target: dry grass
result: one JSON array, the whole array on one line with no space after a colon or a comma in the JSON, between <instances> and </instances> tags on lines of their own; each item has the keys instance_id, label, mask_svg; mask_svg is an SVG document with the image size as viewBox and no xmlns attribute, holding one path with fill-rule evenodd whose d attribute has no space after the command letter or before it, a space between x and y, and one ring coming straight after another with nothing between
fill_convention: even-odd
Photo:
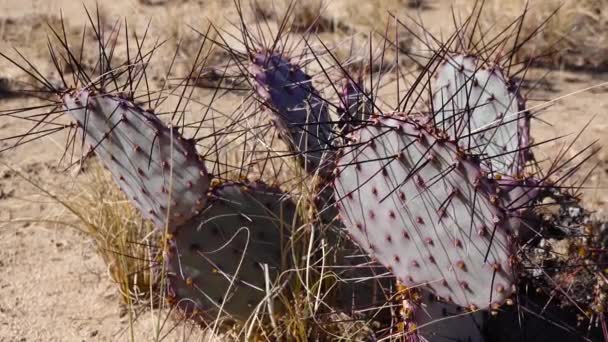
<instances>
[{"instance_id":1,"label":"dry grass","mask_svg":"<svg viewBox=\"0 0 608 342\"><path fill-rule=\"evenodd\" d=\"M252 13L251 18L259 20L282 22L285 18L292 33L319 35L322 40L332 48L332 52L340 62L353 62L353 60L369 60L369 39L373 38L375 48L381 47L386 36L390 42L387 46L394 44L405 50L409 50L409 44L412 40L410 33L397 23L396 19L402 19L407 15L416 13L411 10L417 4L407 0L389 0L361 1L354 6L351 0L317 0L305 1L283 0L252 0ZM385 55L384 66L393 57L390 51L383 51ZM308 38L313 43L317 41L313 38Z\"/></svg>"},{"instance_id":2,"label":"dry grass","mask_svg":"<svg viewBox=\"0 0 608 342\"><path fill-rule=\"evenodd\" d=\"M347 1L332 1L327 3L326 11L326 15L341 24L340 26L348 28L352 32L367 32L374 31L383 33L388 30L389 34L394 32L397 27L395 18L402 18L408 14L408 1L404 0L390 0L362 1L353 6L353 2Z\"/></svg>"},{"instance_id":3,"label":"dry grass","mask_svg":"<svg viewBox=\"0 0 608 342\"><path fill-rule=\"evenodd\" d=\"M157 263L151 247L157 245L151 224L143 220L138 212L128 201L122 192L118 189L108 173L98 166L94 166L80 179L79 194L67 203L77 214L81 220L82 230L88 233L94 241L97 251L107 266L110 278L116 283L121 294L126 303L147 301L152 297L156 287L151 266Z\"/></svg>"},{"instance_id":4,"label":"dry grass","mask_svg":"<svg viewBox=\"0 0 608 342\"><path fill-rule=\"evenodd\" d=\"M386 0L364 1L358 2L355 6L351 0L311 0L305 1L283 0L253 0L254 14L259 14L263 18L271 18L279 21L289 15L293 30L309 30L315 32L330 31L336 33L350 33L359 32L368 33L372 31L384 32L388 27L390 32L395 30L394 16L398 18L404 16L413 5L411 0Z\"/></svg>"},{"instance_id":5,"label":"dry grass","mask_svg":"<svg viewBox=\"0 0 608 342\"><path fill-rule=\"evenodd\" d=\"M186 64L189 68L194 61L204 40L203 34L209 33L208 39L217 39L216 30L221 30L227 28L229 20L234 20L235 10L231 7L227 7L224 1L212 0L201 3L180 2L168 4L162 15L154 18L157 26L164 29L160 32L172 41L170 42L180 44L180 54L183 60L176 65ZM200 53L201 58L209 58L208 63L215 62L221 57L220 51L213 50L214 45L207 42ZM211 30L210 25L214 25Z\"/></svg>"},{"instance_id":6,"label":"dry grass","mask_svg":"<svg viewBox=\"0 0 608 342\"><path fill-rule=\"evenodd\" d=\"M519 18L529 5L521 29L520 40L526 37L534 35L532 39L522 47L517 54L517 58L522 61L530 57L540 56L536 62L548 66L563 66L568 68L604 70L608 65L608 3L604 0L550 0L536 1L516 0L505 1L495 0L486 0L480 21L484 31L496 33L507 25ZM475 0L461 0L460 4L465 8L472 8ZM513 44L506 44L507 50ZM542 26L541 31L535 33ZM512 39L516 38L514 33Z\"/></svg>"},{"instance_id":7,"label":"dry grass","mask_svg":"<svg viewBox=\"0 0 608 342\"><path fill-rule=\"evenodd\" d=\"M325 5L323 0L296 1L290 0L253 0L250 4L245 6L245 13L253 19L273 19L279 22L288 17L289 25L293 31L297 32L310 30L318 32L329 31L333 31L333 23L324 15L324 9Z\"/></svg>"}]
</instances>

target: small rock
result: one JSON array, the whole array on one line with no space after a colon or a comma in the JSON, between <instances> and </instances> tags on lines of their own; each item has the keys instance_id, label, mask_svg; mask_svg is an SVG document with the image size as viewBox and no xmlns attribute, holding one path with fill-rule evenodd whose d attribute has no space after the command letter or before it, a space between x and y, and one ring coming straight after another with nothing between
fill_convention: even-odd
<instances>
[{"instance_id":1,"label":"small rock","mask_svg":"<svg viewBox=\"0 0 608 342\"><path fill-rule=\"evenodd\" d=\"M166 4L169 1L167 0L140 0L140 3L151 6L158 6Z\"/></svg>"},{"instance_id":2,"label":"small rock","mask_svg":"<svg viewBox=\"0 0 608 342\"><path fill-rule=\"evenodd\" d=\"M542 202L542 204L540 207L543 213L551 215L556 215L559 213L560 207L556 200L550 197L545 197Z\"/></svg>"},{"instance_id":3,"label":"small rock","mask_svg":"<svg viewBox=\"0 0 608 342\"><path fill-rule=\"evenodd\" d=\"M581 214L581 208L577 207L569 207L568 209L568 213L570 217L575 218L579 217Z\"/></svg>"}]
</instances>

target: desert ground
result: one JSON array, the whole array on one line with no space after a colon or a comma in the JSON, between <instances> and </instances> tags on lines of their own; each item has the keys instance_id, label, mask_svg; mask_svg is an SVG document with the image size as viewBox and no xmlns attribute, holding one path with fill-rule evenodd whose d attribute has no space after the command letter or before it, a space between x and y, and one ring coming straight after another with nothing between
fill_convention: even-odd
<instances>
[{"instance_id":1,"label":"desert ground","mask_svg":"<svg viewBox=\"0 0 608 342\"><path fill-rule=\"evenodd\" d=\"M116 287L107 275L107 269L88 236L71 228L43 221L63 216L65 221L75 223L76 219L55 202L44 195L8 166L23 173L32 181L53 192L69 191L75 187L74 174L62 170L55 165L63 152L63 141L55 136L0 154L0 177L0 341L121 341L130 339L129 319ZM601 217L608 214L608 197L605 190L608 185L608 100L608 73L587 70L577 71L554 69L540 87L528 96L534 105L552 100L549 110L533 122L533 135L537 141L565 134L575 135L592 119L591 124L573 148L572 153L597 140L605 148L589 161L590 166L597 165L587 183L588 188L584 192L584 203ZM46 34L45 18L61 13L67 22L74 26L85 22L81 1L63 0L0 0L0 51L9 51L14 45L38 65L51 64L43 53ZM108 0L98 3L107 16L126 17L134 29L143 30L148 20L152 20L150 36L158 36L181 25L201 26L208 16L218 18L224 12L206 0L190 1L160 1ZM408 9L409 13L420 18L432 31L439 32L450 13L450 0L435 0L418 9ZM153 339L157 317L144 312L135 325L134 335L139 342ZM0 118L0 137L23 132L26 122ZM32 99L0 95L0 110L28 105ZM543 145L537 149L537 157L555 157L563 141ZM19 71L3 59L0 63L0 78L18 77ZM177 340L188 329L177 329L167 340ZM84 1L87 6L94 8L94 1ZM5 147L0 140L0 149Z\"/></svg>"}]
</instances>

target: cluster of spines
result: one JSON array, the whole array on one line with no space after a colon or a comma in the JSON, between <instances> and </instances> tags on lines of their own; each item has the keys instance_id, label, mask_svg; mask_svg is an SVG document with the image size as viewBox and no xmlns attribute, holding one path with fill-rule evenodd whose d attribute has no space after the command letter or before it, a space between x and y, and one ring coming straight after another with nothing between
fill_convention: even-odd
<instances>
[{"instance_id":1,"label":"cluster of spines","mask_svg":"<svg viewBox=\"0 0 608 342\"><path fill-rule=\"evenodd\" d=\"M337 124L337 128L342 135L345 136L359 126L367 124L371 117L374 109L371 101L365 91L363 83L361 80L355 81L347 77L342 81L343 83L340 99L340 105L338 110L339 118Z\"/></svg>"}]
</instances>

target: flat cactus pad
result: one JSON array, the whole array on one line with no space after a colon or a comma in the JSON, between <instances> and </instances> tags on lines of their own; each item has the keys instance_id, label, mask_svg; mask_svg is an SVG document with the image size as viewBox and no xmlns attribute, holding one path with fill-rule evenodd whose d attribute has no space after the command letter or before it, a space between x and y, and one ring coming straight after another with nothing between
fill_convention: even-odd
<instances>
[{"instance_id":1,"label":"flat cactus pad","mask_svg":"<svg viewBox=\"0 0 608 342\"><path fill-rule=\"evenodd\" d=\"M477 57L461 55L448 55L436 71L432 102L436 126L458 140L459 146L472 153L481 155L488 163L484 163L491 171L506 175L515 175L522 172L526 162L530 159L528 148L530 143L530 120L526 111L523 99L514 87L510 87L510 83L501 69L497 66L485 66Z\"/></svg>"},{"instance_id":2,"label":"flat cactus pad","mask_svg":"<svg viewBox=\"0 0 608 342\"><path fill-rule=\"evenodd\" d=\"M512 242L510 220L502 206L504 200L497 188L497 184L483 173L479 162L465 153L441 133L404 118L385 117L376 119L375 125L362 128L353 145L345 149L338 161L334 186L340 215L350 234L365 250L394 273L404 285L409 287L423 285L439 296L467 308L484 308L504 301L511 294L514 281L514 272L511 264Z\"/></svg>"},{"instance_id":3,"label":"flat cactus pad","mask_svg":"<svg viewBox=\"0 0 608 342\"><path fill-rule=\"evenodd\" d=\"M261 304L264 306L267 286L263 266L267 265L271 288L274 288L277 276L284 268L283 251L287 246L296 215L295 206L289 197L279 190L260 183L243 184L229 183L214 188L207 207L201 214L175 230L169 242L170 247L166 263L168 272L169 296L185 314L205 320L215 320L220 310L234 319L245 321Z\"/></svg>"},{"instance_id":4,"label":"flat cactus pad","mask_svg":"<svg viewBox=\"0 0 608 342\"><path fill-rule=\"evenodd\" d=\"M210 179L203 162L197 153L193 142L185 139L175 130L169 128L153 114L142 109L132 102L114 95L97 93L84 89L66 93L63 97L63 105L65 110L75 121L84 134L85 141L91 152L95 153L110 172L120 188L140 211L144 218L151 220L157 228L163 229L167 223L170 227L182 224L195 215L204 207Z\"/></svg>"}]
</instances>

